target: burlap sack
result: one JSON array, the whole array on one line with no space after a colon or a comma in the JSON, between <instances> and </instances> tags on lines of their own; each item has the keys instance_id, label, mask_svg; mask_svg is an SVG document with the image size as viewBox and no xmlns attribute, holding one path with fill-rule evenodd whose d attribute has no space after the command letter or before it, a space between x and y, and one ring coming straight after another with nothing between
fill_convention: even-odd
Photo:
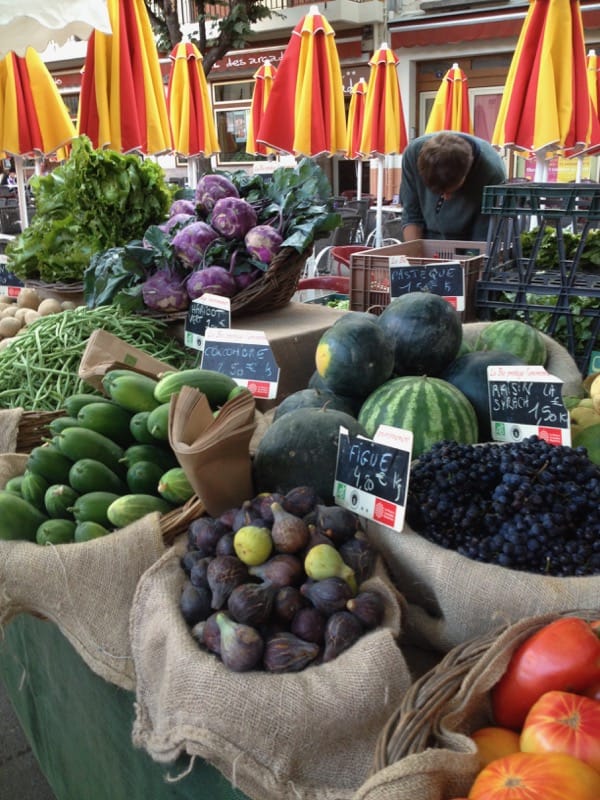
<instances>
[{"instance_id":1,"label":"burlap sack","mask_svg":"<svg viewBox=\"0 0 600 800\"><path fill-rule=\"evenodd\" d=\"M17 449L17 443L19 427L23 413L23 408L17 408L13 409L4 409L0 410L0 453L14 453Z\"/></svg>"},{"instance_id":2,"label":"burlap sack","mask_svg":"<svg viewBox=\"0 0 600 800\"><path fill-rule=\"evenodd\" d=\"M146 572L138 584L131 615L132 648L136 669L136 716L133 732L134 745L145 748L157 762L171 762L184 752L211 762L236 787L255 800L348 800L368 775L379 730L411 683L409 671L395 639L400 623L400 613L395 591L378 576L370 579L386 597L387 611L383 627L366 635L334 661L295 673L278 675L260 671L237 673L227 670L217 657L202 650L193 639L179 611L179 597L184 577L180 564L181 547L176 546Z\"/></svg>"},{"instance_id":3,"label":"burlap sack","mask_svg":"<svg viewBox=\"0 0 600 800\"><path fill-rule=\"evenodd\" d=\"M573 608L589 608L597 605L600 594L600 576L578 577L551 577L524 572L475 561L432 543L405 526L401 534L371 522L368 527L370 540L382 555L399 589L407 603L403 624L403 636L413 644L443 653L475 636L484 635L498 626L545 613L566 611Z\"/></svg>"},{"instance_id":4,"label":"burlap sack","mask_svg":"<svg viewBox=\"0 0 600 800\"><path fill-rule=\"evenodd\" d=\"M135 684L135 674L129 639L129 614L136 585L143 572L165 552L158 514L151 514L129 526L102 538L83 543L41 546L27 541L0 541L0 625L6 624L19 613L34 613L54 622L93 672L107 681L131 691ZM0 488L9 478L23 473L28 456L24 454L5 454L0 457Z\"/></svg>"},{"instance_id":5,"label":"burlap sack","mask_svg":"<svg viewBox=\"0 0 600 800\"><path fill-rule=\"evenodd\" d=\"M583 397L584 393L583 386L583 377L575 361L566 349L548 335L539 331L540 334L546 345L547 353L546 370L563 381L562 396L572 396ZM481 332L492 323L485 322L463 324L463 340L470 345L474 345Z\"/></svg>"},{"instance_id":6,"label":"burlap sack","mask_svg":"<svg viewBox=\"0 0 600 800\"><path fill-rule=\"evenodd\" d=\"M493 724L489 692L504 672L515 649L526 639L544 625L555 619L557 615L541 615L521 621L473 642L455 648L429 673L414 683L402 702L390 725L380 738L374 768L370 776L354 795L353 800L449 800L456 797L466 797L480 767L475 745L468 735L481 727Z\"/></svg>"}]
</instances>

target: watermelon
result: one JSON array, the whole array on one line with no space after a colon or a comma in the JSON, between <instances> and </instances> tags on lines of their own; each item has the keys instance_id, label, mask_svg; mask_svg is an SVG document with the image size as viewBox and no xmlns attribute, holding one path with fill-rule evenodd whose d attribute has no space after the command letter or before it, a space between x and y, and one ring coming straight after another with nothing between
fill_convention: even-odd
<instances>
[{"instance_id":1,"label":"watermelon","mask_svg":"<svg viewBox=\"0 0 600 800\"><path fill-rule=\"evenodd\" d=\"M307 388L296 391L284 398L275 410L273 418L274 421L286 413L299 408L323 408L339 410L343 411L354 417L356 413L353 403L338 395L315 388Z\"/></svg>"},{"instance_id":2,"label":"watermelon","mask_svg":"<svg viewBox=\"0 0 600 800\"><path fill-rule=\"evenodd\" d=\"M394 352L390 340L379 325L376 316L363 313L352 313L343 317L321 335L316 348L315 359L316 369L328 390L338 395L365 398L376 388L391 377L394 363Z\"/></svg>"},{"instance_id":3,"label":"watermelon","mask_svg":"<svg viewBox=\"0 0 600 800\"><path fill-rule=\"evenodd\" d=\"M359 413L358 420L372 439L381 424L413 431L413 459L428 451L438 441L449 440L471 445L478 441L478 425L476 413L471 403L463 393L449 383L439 378L424 376L405 376L392 379L381 386L367 398Z\"/></svg>"},{"instance_id":4,"label":"watermelon","mask_svg":"<svg viewBox=\"0 0 600 800\"><path fill-rule=\"evenodd\" d=\"M394 374L398 376L422 375L437 376L457 357L462 341L462 326L459 314L448 302L438 295L425 292L411 292L394 299L377 319L387 339L393 343L394 351Z\"/></svg>"},{"instance_id":5,"label":"watermelon","mask_svg":"<svg viewBox=\"0 0 600 800\"><path fill-rule=\"evenodd\" d=\"M532 326L517 320L498 320L487 325L479 335L474 347L475 351L492 350L509 352L520 358L528 365L545 365L547 357L547 351L545 342L539 331Z\"/></svg>"}]
</instances>

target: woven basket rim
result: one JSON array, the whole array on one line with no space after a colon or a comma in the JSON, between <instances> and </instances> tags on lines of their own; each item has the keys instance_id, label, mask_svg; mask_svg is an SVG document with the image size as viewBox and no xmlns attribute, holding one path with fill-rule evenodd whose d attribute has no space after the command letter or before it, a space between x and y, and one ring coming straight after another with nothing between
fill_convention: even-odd
<instances>
[{"instance_id":1,"label":"woven basket rim","mask_svg":"<svg viewBox=\"0 0 600 800\"><path fill-rule=\"evenodd\" d=\"M65 293L81 294L84 290L84 285L82 281L66 282L46 282L35 279L27 279L24 283L25 287L45 289Z\"/></svg>"},{"instance_id":2,"label":"woven basket rim","mask_svg":"<svg viewBox=\"0 0 600 800\"><path fill-rule=\"evenodd\" d=\"M523 641L545 625L556 619L569 616L578 616L590 621L600 618L600 608L594 609L577 609L536 616L529 619L502 625L484 635L472 638L453 648L431 669L411 684L398 706L388 719L381 731L376 744L371 775L407 756L419 753L430 747L435 747L433 732L437 729L440 718L452 710L464 681L470 671L481 659L486 657L501 635L517 625L529 624L511 644L515 648Z\"/></svg>"}]
</instances>

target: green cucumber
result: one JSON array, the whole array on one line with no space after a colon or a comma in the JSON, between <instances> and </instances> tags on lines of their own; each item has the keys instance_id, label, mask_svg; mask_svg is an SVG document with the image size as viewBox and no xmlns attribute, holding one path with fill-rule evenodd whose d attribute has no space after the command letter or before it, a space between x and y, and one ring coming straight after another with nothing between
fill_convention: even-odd
<instances>
[{"instance_id":1,"label":"green cucumber","mask_svg":"<svg viewBox=\"0 0 600 800\"><path fill-rule=\"evenodd\" d=\"M48 431L53 437L59 434L63 430L68 427L73 427L79 425L77 418L69 416L61 416L51 421L48 426Z\"/></svg>"},{"instance_id":2,"label":"green cucumber","mask_svg":"<svg viewBox=\"0 0 600 800\"><path fill-rule=\"evenodd\" d=\"M70 543L74 541L74 535L76 524L73 520L65 519L50 519L42 523L38 528L36 534L36 542L41 545Z\"/></svg>"},{"instance_id":3,"label":"green cucumber","mask_svg":"<svg viewBox=\"0 0 600 800\"><path fill-rule=\"evenodd\" d=\"M172 510L173 506L162 498L155 495L136 493L122 496L116 499L109 507L107 511L107 515L109 520L115 527L120 528L125 527L140 519L148 514L156 512L162 514Z\"/></svg>"},{"instance_id":4,"label":"green cucumber","mask_svg":"<svg viewBox=\"0 0 600 800\"><path fill-rule=\"evenodd\" d=\"M33 448L30 453L26 462L26 471L38 474L45 478L50 484L57 483L68 483L68 475L72 462L69 456L58 448L58 437L56 437L50 442Z\"/></svg>"},{"instance_id":5,"label":"green cucumber","mask_svg":"<svg viewBox=\"0 0 600 800\"><path fill-rule=\"evenodd\" d=\"M69 485L80 494L84 494L94 491L105 491L123 495L127 490L127 485L108 466L100 461L89 458L79 460L72 465L69 474Z\"/></svg>"},{"instance_id":6,"label":"green cucumber","mask_svg":"<svg viewBox=\"0 0 600 800\"><path fill-rule=\"evenodd\" d=\"M21 486L24 476L25 475L19 475L9 479L6 483L4 489L7 491L12 492L20 496L21 496Z\"/></svg>"},{"instance_id":7,"label":"green cucumber","mask_svg":"<svg viewBox=\"0 0 600 800\"><path fill-rule=\"evenodd\" d=\"M172 395L179 392L183 386L190 386L197 389L205 394L212 409L222 405L227 401L229 393L238 385L231 377L215 371L199 368L193 368L164 374L159 380L154 392L155 399L160 403L166 403Z\"/></svg>"},{"instance_id":8,"label":"green cucumber","mask_svg":"<svg viewBox=\"0 0 600 800\"><path fill-rule=\"evenodd\" d=\"M170 401L160 405L150 412L147 422L148 430L152 436L161 441L168 442L169 436L169 417Z\"/></svg>"},{"instance_id":9,"label":"green cucumber","mask_svg":"<svg viewBox=\"0 0 600 800\"><path fill-rule=\"evenodd\" d=\"M137 461L128 468L126 479L130 493L145 494L158 494L158 490L159 482L164 472L163 467L152 461Z\"/></svg>"},{"instance_id":10,"label":"green cucumber","mask_svg":"<svg viewBox=\"0 0 600 800\"><path fill-rule=\"evenodd\" d=\"M130 429L131 412L113 402L107 403L90 403L81 408L77 415L77 424L85 428L93 430L108 437L119 444L126 446L132 443L133 439Z\"/></svg>"},{"instance_id":11,"label":"green cucumber","mask_svg":"<svg viewBox=\"0 0 600 800\"><path fill-rule=\"evenodd\" d=\"M110 532L107 528L100 524L92 521L84 521L77 524L74 533L74 541L80 543L88 541L108 535Z\"/></svg>"},{"instance_id":12,"label":"green cucumber","mask_svg":"<svg viewBox=\"0 0 600 800\"><path fill-rule=\"evenodd\" d=\"M17 494L4 490L0 490L0 540L24 540L35 541L38 527L49 518Z\"/></svg>"},{"instance_id":13,"label":"green cucumber","mask_svg":"<svg viewBox=\"0 0 600 800\"><path fill-rule=\"evenodd\" d=\"M76 393L65 398L64 405L66 415L71 417L76 418L80 409L89 403L94 402L110 402L109 399L98 393Z\"/></svg>"},{"instance_id":14,"label":"green cucumber","mask_svg":"<svg viewBox=\"0 0 600 800\"><path fill-rule=\"evenodd\" d=\"M148 411L136 412L131 418L130 423L130 432L137 443L150 444L156 443L156 438L149 432L147 422L149 417L152 412Z\"/></svg>"},{"instance_id":15,"label":"green cucumber","mask_svg":"<svg viewBox=\"0 0 600 800\"><path fill-rule=\"evenodd\" d=\"M35 472L26 471L23 476L23 480L21 484L21 496L28 502L37 508L44 514L46 510L44 500L45 494L50 484L48 480Z\"/></svg>"},{"instance_id":16,"label":"green cucumber","mask_svg":"<svg viewBox=\"0 0 600 800\"><path fill-rule=\"evenodd\" d=\"M106 373L102 380L103 387L111 399L119 405L133 413L141 411L151 411L160 404L154 397L154 390L158 382L154 378L131 371L126 374L121 374L111 377L111 373Z\"/></svg>"},{"instance_id":17,"label":"green cucumber","mask_svg":"<svg viewBox=\"0 0 600 800\"><path fill-rule=\"evenodd\" d=\"M131 446L125 450L122 460L127 469L135 463L139 461L151 461L161 466L164 471L178 464L174 452L158 444L137 444Z\"/></svg>"},{"instance_id":18,"label":"green cucumber","mask_svg":"<svg viewBox=\"0 0 600 800\"><path fill-rule=\"evenodd\" d=\"M77 491L69 485L65 484L54 484L48 487L44 496L44 503L46 511L51 518L56 519L72 519L73 515L70 510L79 495Z\"/></svg>"},{"instance_id":19,"label":"green cucumber","mask_svg":"<svg viewBox=\"0 0 600 800\"><path fill-rule=\"evenodd\" d=\"M114 472L118 474L123 472L121 462L125 451L120 445L102 434L86 428L79 427L65 428L55 439L60 452L70 459L72 463L87 458L102 462ZM67 478L61 482L69 483L67 472Z\"/></svg>"},{"instance_id":20,"label":"green cucumber","mask_svg":"<svg viewBox=\"0 0 600 800\"><path fill-rule=\"evenodd\" d=\"M182 505L194 495L194 490L185 472L182 467L175 467L164 473L161 477L158 486L158 492L165 500L176 505Z\"/></svg>"},{"instance_id":21,"label":"green cucumber","mask_svg":"<svg viewBox=\"0 0 600 800\"><path fill-rule=\"evenodd\" d=\"M111 492L97 491L93 491L81 495L77 498L72 507L72 511L74 518L77 523L84 522L95 522L107 528L112 527L107 515L107 511L109 507L120 495Z\"/></svg>"}]
</instances>

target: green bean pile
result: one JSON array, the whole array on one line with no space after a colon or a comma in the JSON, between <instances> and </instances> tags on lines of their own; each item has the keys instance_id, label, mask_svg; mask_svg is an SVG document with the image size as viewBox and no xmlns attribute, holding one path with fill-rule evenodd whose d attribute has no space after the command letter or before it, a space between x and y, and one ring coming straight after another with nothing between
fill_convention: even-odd
<instances>
[{"instance_id":1,"label":"green bean pile","mask_svg":"<svg viewBox=\"0 0 600 800\"><path fill-rule=\"evenodd\" d=\"M65 399L73 394L92 390L78 376L79 365L90 335L98 329L102 329L178 369L194 365L198 355L193 351L187 350L169 334L165 322L137 314L128 313L117 306L104 306L93 309L81 307L40 318L22 330L0 353L0 408L22 408L28 411L55 411L63 409Z\"/></svg>"}]
</instances>

